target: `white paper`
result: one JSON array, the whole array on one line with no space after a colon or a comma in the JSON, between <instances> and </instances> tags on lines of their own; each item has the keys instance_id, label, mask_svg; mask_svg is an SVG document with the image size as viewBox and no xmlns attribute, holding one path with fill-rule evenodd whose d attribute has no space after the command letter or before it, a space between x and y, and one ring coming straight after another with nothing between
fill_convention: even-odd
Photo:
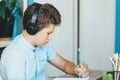
<instances>
[{"instance_id":1,"label":"white paper","mask_svg":"<svg viewBox=\"0 0 120 80\"><path fill-rule=\"evenodd\" d=\"M61 77L57 77L52 80L90 80L89 77L81 78L65 78Z\"/></svg>"}]
</instances>

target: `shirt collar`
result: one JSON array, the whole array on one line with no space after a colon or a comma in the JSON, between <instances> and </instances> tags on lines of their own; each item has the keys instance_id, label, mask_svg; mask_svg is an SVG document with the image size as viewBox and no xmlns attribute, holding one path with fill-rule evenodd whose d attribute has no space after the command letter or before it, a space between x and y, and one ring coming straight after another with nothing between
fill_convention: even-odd
<instances>
[{"instance_id":1,"label":"shirt collar","mask_svg":"<svg viewBox=\"0 0 120 80\"><path fill-rule=\"evenodd\" d=\"M35 47L26 40L22 34L20 34L21 41L25 44L22 44L27 47L29 49L33 51L35 50Z\"/></svg>"}]
</instances>

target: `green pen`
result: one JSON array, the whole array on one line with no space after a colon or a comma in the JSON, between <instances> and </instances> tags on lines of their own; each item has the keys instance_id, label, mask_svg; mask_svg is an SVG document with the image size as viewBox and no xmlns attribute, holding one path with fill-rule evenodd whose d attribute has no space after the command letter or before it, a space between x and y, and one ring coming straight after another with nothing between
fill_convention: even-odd
<instances>
[{"instance_id":1,"label":"green pen","mask_svg":"<svg viewBox=\"0 0 120 80\"><path fill-rule=\"evenodd\" d=\"M78 48L77 55L77 66L80 67L80 48Z\"/></svg>"}]
</instances>

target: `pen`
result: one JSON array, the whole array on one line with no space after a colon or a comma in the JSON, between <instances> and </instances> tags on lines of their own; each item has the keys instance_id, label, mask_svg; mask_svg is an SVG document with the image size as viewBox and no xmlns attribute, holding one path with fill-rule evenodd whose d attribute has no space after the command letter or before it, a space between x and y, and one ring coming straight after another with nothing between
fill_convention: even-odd
<instances>
[{"instance_id":1,"label":"pen","mask_svg":"<svg viewBox=\"0 0 120 80\"><path fill-rule=\"evenodd\" d=\"M80 66L80 48L78 48L77 55L77 64L79 68Z\"/></svg>"}]
</instances>

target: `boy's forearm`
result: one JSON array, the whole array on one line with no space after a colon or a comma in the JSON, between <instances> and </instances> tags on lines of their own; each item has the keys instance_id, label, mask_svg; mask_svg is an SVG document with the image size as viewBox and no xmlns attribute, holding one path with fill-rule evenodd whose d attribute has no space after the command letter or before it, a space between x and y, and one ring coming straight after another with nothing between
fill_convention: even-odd
<instances>
[{"instance_id":1,"label":"boy's forearm","mask_svg":"<svg viewBox=\"0 0 120 80\"><path fill-rule=\"evenodd\" d=\"M75 70L76 65L73 63L69 61L67 61L67 64L65 66L65 73L70 74L76 75Z\"/></svg>"}]
</instances>

